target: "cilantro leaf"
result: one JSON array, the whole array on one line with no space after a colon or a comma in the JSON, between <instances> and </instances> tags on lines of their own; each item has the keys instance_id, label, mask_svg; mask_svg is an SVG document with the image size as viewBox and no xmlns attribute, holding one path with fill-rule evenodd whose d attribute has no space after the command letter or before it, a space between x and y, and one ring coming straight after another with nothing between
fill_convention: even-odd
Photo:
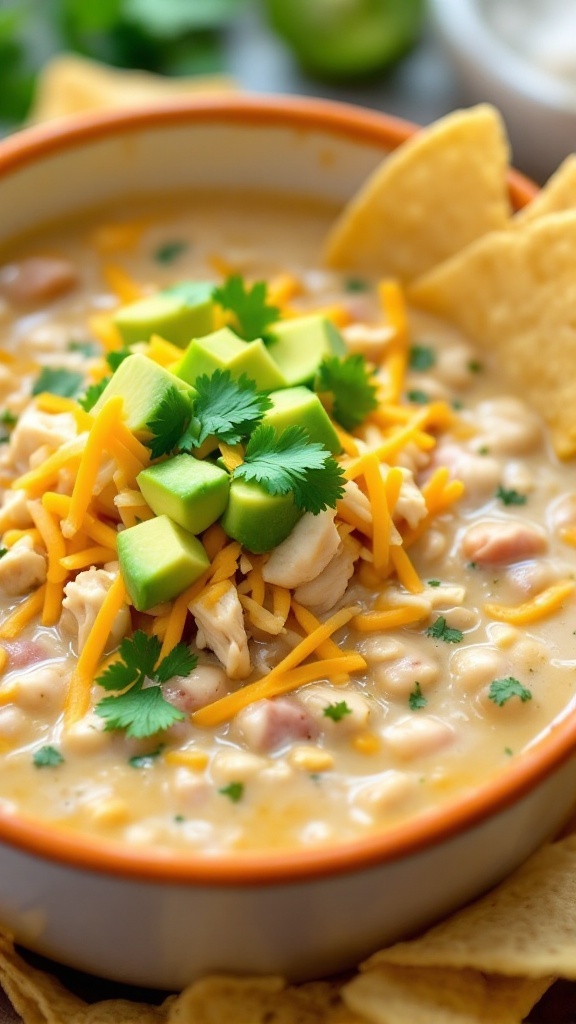
<instances>
[{"instance_id":1,"label":"cilantro leaf","mask_svg":"<svg viewBox=\"0 0 576 1024\"><path fill-rule=\"evenodd\" d=\"M346 430L350 431L360 424L370 412L377 408L377 385L374 380L374 371L369 368L363 355L353 354L342 358L336 356L325 358L320 364L314 390L321 394L327 392L333 396L333 404L332 413L336 421Z\"/></svg>"},{"instance_id":2,"label":"cilantro leaf","mask_svg":"<svg viewBox=\"0 0 576 1024\"><path fill-rule=\"evenodd\" d=\"M163 683L176 676L187 676L196 668L198 661L198 657L192 654L185 643L179 643L166 655L156 669L155 673L155 677L159 683Z\"/></svg>"},{"instance_id":3,"label":"cilantro leaf","mask_svg":"<svg viewBox=\"0 0 576 1024\"><path fill-rule=\"evenodd\" d=\"M5 547L0 547L0 559L1 559L7 554L9 549Z\"/></svg>"},{"instance_id":4,"label":"cilantro leaf","mask_svg":"<svg viewBox=\"0 0 576 1024\"><path fill-rule=\"evenodd\" d=\"M68 351L82 354L87 358L91 358L99 356L101 353L101 347L98 343L91 341L71 340L66 347Z\"/></svg>"},{"instance_id":5,"label":"cilantro leaf","mask_svg":"<svg viewBox=\"0 0 576 1024\"><path fill-rule=\"evenodd\" d=\"M430 369L436 364L436 353L432 347L420 344L415 344L410 347L409 354L409 368L418 371L425 371Z\"/></svg>"},{"instance_id":6,"label":"cilantro leaf","mask_svg":"<svg viewBox=\"0 0 576 1024\"><path fill-rule=\"evenodd\" d=\"M255 383L244 374L235 381L229 371L216 369L211 376L203 375L197 378L194 385L198 393L194 407L194 418L198 421L196 438L194 445L198 448L210 435L216 435L219 440L231 445L239 443L244 437L251 435L266 411L272 407L272 403L266 394L258 391Z\"/></svg>"},{"instance_id":7,"label":"cilantro leaf","mask_svg":"<svg viewBox=\"0 0 576 1024\"><path fill-rule=\"evenodd\" d=\"M111 370L114 372L124 360L126 358L131 354L131 350L126 346L123 348L111 351L106 354L106 361Z\"/></svg>"},{"instance_id":8,"label":"cilantro leaf","mask_svg":"<svg viewBox=\"0 0 576 1024\"><path fill-rule=\"evenodd\" d=\"M183 720L184 714L164 698L161 685L177 674L187 674L196 666L197 658L189 653L185 644L179 644L157 665L162 645L156 636L149 636L139 629L131 638L124 638L119 647L119 659L111 664L95 681L107 691L121 691L118 695L110 695L99 701L94 711L106 721L106 730L125 730L127 736L144 739L168 728L176 721Z\"/></svg>"},{"instance_id":9,"label":"cilantro leaf","mask_svg":"<svg viewBox=\"0 0 576 1024\"><path fill-rule=\"evenodd\" d=\"M433 624L425 630L425 635L436 639L440 639L447 643L457 643L462 641L463 637L463 632L458 629L449 627L444 616L439 616Z\"/></svg>"},{"instance_id":10,"label":"cilantro leaf","mask_svg":"<svg viewBox=\"0 0 576 1024\"><path fill-rule=\"evenodd\" d=\"M106 376L96 383L89 385L83 395L79 396L77 400L79 405L87 412L91 410L98 400L105 389L110 380L110 376Z\"/></svg>"},{"instance_id":11,"label":"cilantro leaf","mask_svg":"<svg viewBox=\"0 0 576 1024\"><path fill-rule=\"evenodd\" d=\"M271 425L260 424L254 431L246 448L245 461L233 471L233 478L257 482L271 495L293 493L296 507L316 514L329 507L334 507L343 493L343 472L336 462L322 445L310 441L305 430L298 425L287 427L279 435Z\"/></svg>"},{"instance_id":12,"label":"cilantro leaf","mask_svg":"<svg viewBox=\"0 0 576 1024\"><path fill-rule=\"evenodd\" d=\"M182 240L169 241L159 246L154 252L153 256L156 261L161 264L171 264L179 258L188 247L188 243Z\"/></svg>"},{"instance_id":13,"label":"cilantro leaf","mask_svg":"<svg viewBox=\"0 0 576 1024\"><path fill-rule=\"evenodd\" d=\"M39 768L44 767L54 767L64 763L64 758L58 749L53 746L46 745L34 752L33 759L34 766Z\"/></svg>"},{"instance_id":14,"label":"cilantro leaf","mask_svg":"<svg viewBox=\"0 0 576 1024\"><path fill-rule=\"evenodd\" d=\"M441 586L441 581L439 580L433 579L427 581L428 585L435 588Z\"/></svg>"},{"instance_id":15,"label":"cilantro leaf","mask_svg":"<svg viewBox=\"0 0 576 1024\"><path fill-rule=\"evenodd\" d=\"M63 368L43 367L33 385L31 394L34 396L42 393L47 392L63 397L74 397L80 389L84 381L84 377L81 373Z\"/></svg>"},{"instance_id":16,"label":"cilantro leaf","mask_svg":"<svg viewBox=\"0 0 576 1024\"><path fill-rule=\"evenodd\" d=\"M160 744L157 748L147 753L133 756L128 759L128 763L131 767L139 769L152 766L154 762L161 754L164 748L164 744Z\"/></svg>"},{"instance_id":17,"label":"cilantro leaf","mask_svg":"<svg viewBox=\"0 0 576 1024\"><path fill-rule=\"evenodd\" d=\"M230 275L223 284L213 290L213 297L223 308L232 312L235 317L235 331L246 340L253 340L263 336L268 326L279 319L280 312L278 308L267 303L267 286L265 281L257 281L251 288L245 284L243 278L239 275Z\"/></svg>"},{"instance_id":18,"label":"cilantro leaf","mask_svg":"<svg viewBox=\"0 0 576 1024\"><path fill-rule=\"evenodd\" d=\"M184 719L185 715L163 697L160 686L154 685L143 688L136 685L120 696L107 696L96 705L95 712L105 720L107 730L125 730L128 737L145 738L168 728L176 721Z\"/></svg>"},{"instance_id":19,"label":"cilantro leaf","mask_svg":"<svg viewBox=\"0 0 576 1024\"><path fill-rule=\"evenodd\" d=\"M233 781L226 786L219 789L218 791L220 794L228 796L231 801L235 803L240 801L244 791L244 783L237 781Z\"/></svg>"},{"instance_id":20,"label":"cilantro leaf","mask_svg":"<svg viewBox=\"0 0 576 1024\"><path fill-rule=\"evenodd\" d=\"M16 425L18 421L18 417L9 409L5 409L0 412L0 422L3 426L12 427Z\"/></svg>"},{"instance_id":21,"label":"cilantro leaf","mask_svg":"<svg viewBox=\"0 0 576 1024\"><path fill-rule=\"evenodd\" d=\"M518 506L526 504L527 500L527 496L513 489L507 489L500 485L497 489L495 496L497 499L501 500L503 504L507 506L514 505Z\"/></svg>"},{"instance_id":22,"label":"cilantro leaf","mask_svg":"<svg viewBox=\"0 0 576 1024\"><path fill-rule=\"evenodd\" d=\"M336 723L340 722L345 716L352 713L352 711L345 701L340 701L338 702L329 704L323 710L323 715L329 718Z\"/></svg>"},{"instance_id":23,"label":"cilantro leaf","mask_svg":"<svg viewBox=\"0 0 576 1024\"><path fill-rule=\"evenodd\" d=\"M517 696L521 702L526 702L532 699L532 692L518 680L511 676L494 680L490 683L488 696L497 706L502 707L512 696Z\"/></svg>"},{"instance_id":24,"label":"cilantro leaf","mask_svg":"<svg viewBox=\"0 0 576 1024\"><path fill-rule=\"evenodd\" d=\"M414 711L418 710L426 706L428 702L421 689L421 685L419 681L415 681L414 688L410 694L409 693L408 701L410 709Z\"/></svg>"},{"instance_id":25,"label":"cilantro leaf","mask_svg":"<svg viewBox=\"0 0 576 1024\"><path fill-rule=\"evenodd\" d=\"M423 391L418 389L417 389L407 391L407 397L410 402L416 404L427 404L430 400L429 395Z\"/></svg>"},{"instance_id":26,"label":"cilantro leaf","mask_svg":"<svg viewBox=\"0 0 576 1024\"><path fill-rule=\"evenodd\" d=\"M186 400L176 386L171 386L166 392L161 401L154 416L146 425L153 437L144 442L150 449L152 458L154 459L171 452L176 448L190 421L191 417L190 409Z\"/></svg>"}]
</instances>

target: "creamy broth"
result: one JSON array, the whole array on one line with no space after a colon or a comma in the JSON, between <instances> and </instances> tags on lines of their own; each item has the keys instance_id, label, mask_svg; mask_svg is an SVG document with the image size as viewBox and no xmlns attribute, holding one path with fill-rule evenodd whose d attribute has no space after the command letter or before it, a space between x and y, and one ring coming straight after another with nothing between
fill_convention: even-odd
<instances>
[{"instance_id":1,"label":"creamy broth","mask_svg":"<svg viewBox=\"0 0 576 1024\"><path fill-rule=\"evenodd\" d=\"M165 695L185 711L185 718L153 737L131 740L119 730L106 731L94 708L105 692L92 686L89 712L65 723L62 710L80 645L86 642L91 626L78 628L78 604L89 599L73 590L76 573L93 574L96 612L119 569L114 561L68 572L64 616L54 626L41 625L38 613L11 638L0 632L8 656L0 685L1 802L4 809L137 845L160 844L216 853L231 849L302 848L349 840L392 826L434 808L497 775L573 707L576 684L576 642L571 585L576 565L576 502L572 466L560 465L550 450L543 424L517 396L503 393L497 366L451 328L414 312L410 316L410 360L400 404L405 417L384 427L376 416L356 430L357 453L340 457L345 470L430 403L440 403L442 415L398 448L390 462L403 468L403 481L393 521L401 536L415 539L407 551L417 579L408 590L406 568L374 573L370 530L354 528L355 516L370 524L373 513L360 475L347 513L337 510L340 550L347 545L355 571L341 592L319 596L294 586L297 603L323 622L341 608L356 607L356 614L333 635L341 650L360 652L366 665L343 680L331 674L247 707L213 727L191 717L194 711L261 678L300 641L307 631L293 614L275 636L253 623L248 602L241 605L250 670L232 679L198 632L198 616L189 611L182 638L200 658L190 680L165 686ZM23 495L11 483L39 466L90 424L66 409L29 396L42 367L65 368L91 382L102 370L101 323L119 306L118 291L130 285L147 295L181 280L220 280L233 272L272 283L289 273L300 287L288 301L294 314L322 311L337 318L349 346L377 364L383 386L391 341L376 281L357 281L318 269L321 247L334 211L317 205L261 197L204 195L169 205L164 210L106 211L82 223L51 229L11 247L0 270L2 357L0 364L0 408L8 414L0 468L4 490L0 591L4 622L46 579L46 556L26 499L41 502L42 488ZM74 273L59 294L42 299L14 294L15 269L31 256L60 258ZM428 513L423 494L444 466L465 491L417 533ZM153 615L126 610L116 620L104 654L109 655L136 628L152 628ZM390 629L368 629L368 612L419 609L406 624ZM245 552L232 582L248 598L254 558ZM71 494L78 465L65 463L50 491ZM526 605L526 623L501 621L493 607ZM552 604L555 585L566 583L561 601L550 615L537 611L537 594ZM100 518L116 531L114 516L99 510Z\"/></svg>"}]
</instances>

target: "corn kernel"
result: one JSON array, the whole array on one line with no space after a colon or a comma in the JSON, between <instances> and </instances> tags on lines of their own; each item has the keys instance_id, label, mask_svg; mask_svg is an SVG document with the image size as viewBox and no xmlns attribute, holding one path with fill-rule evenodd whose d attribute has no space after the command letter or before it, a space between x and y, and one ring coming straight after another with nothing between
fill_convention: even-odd
<instances>
[{"instance_id":1,"label":"corn kernel","mask_svg":"<svg viewBox=\"0 0 576 1024\"><path fill-rule=\"evenodd\" d=\"M367 755L375 754L380 748L381 745L379 737L375 734L370 732L362 732L352 738L352 745L357 752Z\"/></svg>"},{"instance_id":2,"label":"corn kernel","mask_svg":"<svg viewBox=\"0 0 576 1024\"><path fill-rule=\"evenodd\" d=\"M193 771L203 771L209 763L209 757L206 751L199 749L178 750L168 751L164 756L164 760L167 764L180 767L186 767Z\"/></svg>"},{"instance_id":3,"label":"corn kernel","mask_svg":"<svg viewBox=\"0 0 576 1024\"><path fill-rule=\"evenodd\" d=\"M329 752L321 749L309 746L298 746L293 749L290 754L288 760L293 767L304 771L315 772L328 771L334 766L334 758Z\"/></svg>"}]
</instances>

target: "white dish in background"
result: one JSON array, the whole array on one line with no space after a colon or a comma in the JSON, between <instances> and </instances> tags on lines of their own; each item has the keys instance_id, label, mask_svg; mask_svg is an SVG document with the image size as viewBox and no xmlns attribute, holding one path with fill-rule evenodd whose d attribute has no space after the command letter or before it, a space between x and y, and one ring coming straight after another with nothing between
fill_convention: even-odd
<instances>
[{"instance_id":1,"label":"white dish in background","mask_svg":"<svg viewBox=\"0 0 576 1024\"><path fill-rule=\"evenodd\" d=\"M433 23L457 71L468 102L489 101L500 109L506 121L513 147L513 157L516 167L540 181L545 180L567 154L576 150L576 11L571 0L429 0Z\"/></svg>"}]
</instances>

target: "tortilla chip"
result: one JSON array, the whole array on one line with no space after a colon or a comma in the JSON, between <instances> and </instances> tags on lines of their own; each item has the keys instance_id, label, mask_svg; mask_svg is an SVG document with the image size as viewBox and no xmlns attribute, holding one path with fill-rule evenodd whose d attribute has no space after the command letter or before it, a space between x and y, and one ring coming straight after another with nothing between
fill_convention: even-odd
<instances>
[{"instance_id":1,"label":"tortilla chip","mask_svg":"<svg viewBox=\"0 0 576 1024\"><path fill-rule=\"evenodd\" d=\"M521 231L498 232L490 234L413 283L408 291L410 301L454 323L472 340L497 352L499 367L513 390L520 394L549 424L555 449L560 458L568 458L576 453L576 416L574 411L576 391L576 211L566 211L535 219Z\"/></svg>"},{"instance_id":2,"label":"tortilla chip","mask_svg":"<svg viewBox=\"0 0 576 1024\"><path fill-rule=\"evenodd\" d=\"M535 219L553 213L576 208L576 153L567 157L531 202L521 209L514 217L513 224L519 227L531 222Z\"/></svg>"},{"instance_id":3,"label":"tortilla chip","mask_svg":"<svg viewBox=\"0 0 576 1024\"><path fill-rule=\"evenodd\" d=\"M86 1002L70 993L56 978L31 966L16 953L11 940L0 932L0 983L15 1009L21 1016L24 1024L76 1024L79 1014L86 1008Z\"/></svg>"},{"instance_id":4,"label":"tortilla chip","mask_svg":"<svg viewBox=\"0 0 576 1024\"><path fill-rule=\"evenodd\" d=\"M489 105L479 105L449 115L418 133L388 156L346 207L330 233L325 252L326 263L333 268L375 274L395 275L404 281L413 279L488 232L506 228L511 222L506 178L509 156L509 148L500 114Z\"/></svg>"},{"instance_id":5,"label":"tortilla chip","mask_svg":"<svg viewBox=\"0 0 576 1024\"><path fill-rule=\"evenodd\" d=\"M386 964L427 967L466 968L509 976L539 978L558 976L570 980L576 980L576 836L571 835L561 841L544 847L494 890L431 929L415 940L398 943L375 954L362 967L368 970L377 969Z\"/></svg>"},{"instance_id":6,"label":"tortilla chip","mask_svg":"<svg viewBox=\"0 0 576 1024\"><path fill-rule=\"evenodd\" d=\"M172 78L148 72L112 68L104 64L74 55L63 54L54 58L44 66L38 77L34 101L29 117L29 122L36 123L83 112L117 108L126 108L163 102L173 99L186 99L200 94L229 91L235 88L233 81L225 76L200 76Z\"/></svg>"},{"instance_id":7,"label":"tortilla chip","mask_svg":"<svg viewBox=\"0 0 576 1024\"><path fill-rule=\"evenodd\" d=\"M363 1024L352 1011L346 1008L340 998L339 985L329 982L314 982L298 986L287 986L283 979L278 977L254 978L238 978L226 976L211 976L192 984L174 1002L168 1017L168 1024L233 1024L324 1024Z\"/></svg>"},{"instance_id":8,"label":"tortilla chip","mask_svg":"<svg viewBox=\"0 0 576 1024\"><path fill-rule=\"evenodd\" d=\"M169 1005L167 1001L160 1006L156 1006L123 999L115 999L102 1001L91 1005L79 1013L71 1024L165 1024L168 1018Z\"/></svg>"},{"instance_id":9,"label":"tortilla chip","mask_svg":"<svg viewBox=\"0 0 576 1024\"><path fill-rule=\"evenodd\" d=\"M371 1024L489 1024L519 1024L548 987L548 982L534 979L489 977L472 970L461 971L437 970L388 966L356 978L342 990L347 1005Z\"/></svg>"}]
</instances>

